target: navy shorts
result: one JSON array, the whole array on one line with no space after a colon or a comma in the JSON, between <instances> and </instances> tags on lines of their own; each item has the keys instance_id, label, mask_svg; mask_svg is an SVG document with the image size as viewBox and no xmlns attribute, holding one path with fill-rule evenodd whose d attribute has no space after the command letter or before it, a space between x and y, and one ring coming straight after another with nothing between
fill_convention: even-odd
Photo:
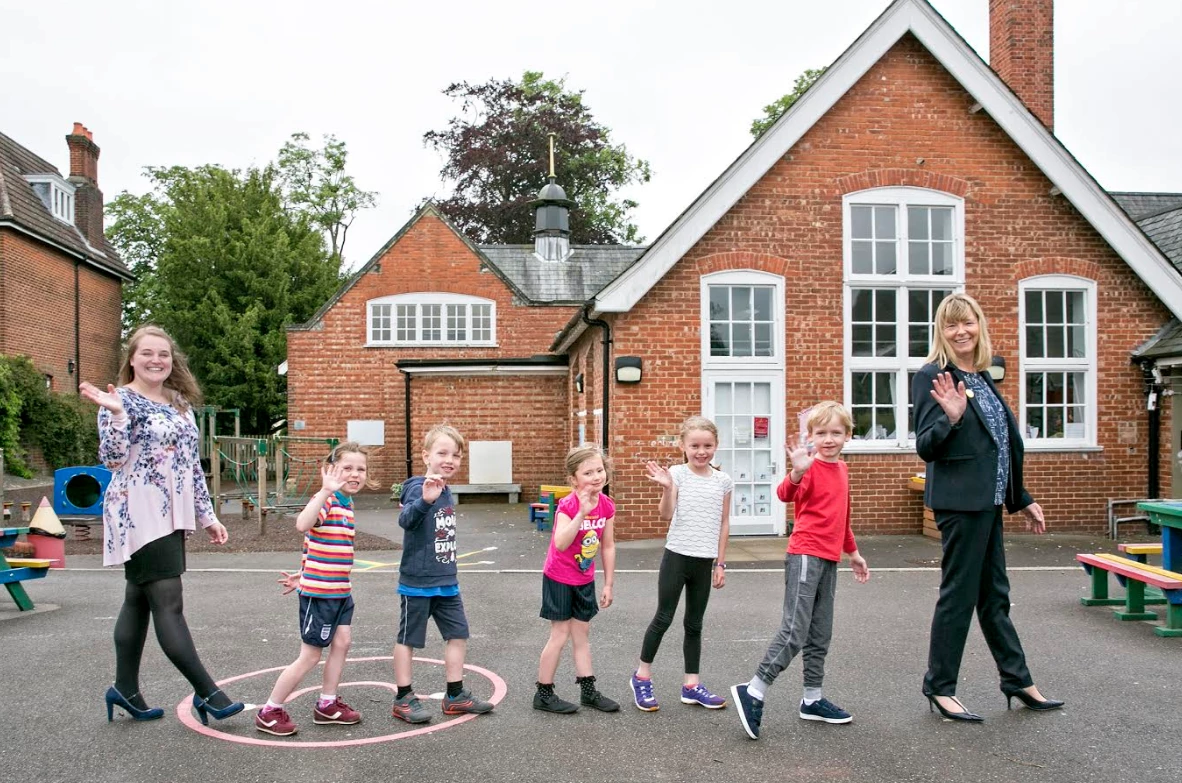
<instances>
[{"instance_id":1,"label":"navy shorts","mask_svg":"<svg viewBox=\"0 0 1182 783\"><path fill-rule=\"evenodd\" d=\"M311 646L323 648L330 645L338 627L351 625L354 609L354 602L351 595L343 598L327 598L301 595L299 596L300 632L302 641Z\"/></svg>"},{"instance_id":2,"label":"navy shorts","mask_svg":"<svg viewBox=\"0 0 1182 783\"><path fill-rule=\"evenodd\" d=\"M553 621L566 621L572 619L588 623L598 612L594 581L581 585L570 585L559 582L543 574L541 618Z\"/></svg>"},{"instance_id":3,"label":"navy shorts","mask_svg":"<svg viewBox=\"0 0 1182 783\"><path fill-rule=\"evenodd\" d=\"M461 597L457 595L453 596L409 596L399 594L400 616L396 643L419 649L425 647L428 618L434 618L437 627L444 640L461 639L469 639L469 628Z\"/></svg>"}]
</instances>

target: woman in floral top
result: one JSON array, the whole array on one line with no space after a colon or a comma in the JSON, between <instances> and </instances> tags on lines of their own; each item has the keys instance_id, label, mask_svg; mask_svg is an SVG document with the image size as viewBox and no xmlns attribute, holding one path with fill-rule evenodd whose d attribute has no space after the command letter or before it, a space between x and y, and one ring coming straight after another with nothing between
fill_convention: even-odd
<instances>
[{"instance_id":1,"label":"woman in floral top","mask_svg":"<svg viewBox=\"0 0 1182 783\"><path fill-rule=\"evenodd\" d=\"M223 694L201 664L184 617L181 577L185 570L184 540L199 521L214 543L225 543L228 532L215 516L199 459L197 425L190 405L200 402L200 392L184 358L167 333L155 326L143 326L131 336L119 376L119 388L109 384L105 392L86 382L79 385L82 396L99 405L100 459L113 473L104 498L104 565L124 565L126 583L124 603L115 626L116 681L106 694L109 721L116 705L139 721L163 717L163 709L148 707L139 691L139 669L150 619L163 650L194 688L193 704L204 723L209 715L221 719L244 709Z\"/></svg>"}]
</instances>

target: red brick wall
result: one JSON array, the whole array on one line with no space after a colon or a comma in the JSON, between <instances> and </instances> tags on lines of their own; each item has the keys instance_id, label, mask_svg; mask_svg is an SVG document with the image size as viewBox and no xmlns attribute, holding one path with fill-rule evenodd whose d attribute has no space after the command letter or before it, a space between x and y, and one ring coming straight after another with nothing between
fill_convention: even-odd
<instances>
[{"instance_id":1,"label":"red brick wall","mask_svg":"<svg viewBox=\"0 0 1182 783\"><path fill-rule=\"evenodd\" d=\"M84 264L79 268L81 374L77 378L68 373L67 361L75 357L74 290L75 260L20 233L0 229L0 322L0 352L10 355L28 355L40 370L53 376L54 391L74 391L76 382L84 380L103 385L116 381L120 348L121 282Z\"/></svg>"},{"instance_id":2,"label":"red brick wall","mask_svg":"<svg viewBox=\"0 0 1182 783\"><path fill-rule=\"evenodd\" d=\"M1053 129L1053 0L989 0L990 35L989 64L1018 96L1032 113L1049 128Z\"/></svg>"},{"instance_id":3,"label":"red brick wall","mask_svg":"<svg viewBox=\"0 0 1182 783\"><path fill-rule=\"evenodd\" d=\"M290 434L343 438L349 419L384 419L386 446L371 459L370 472L384 487L406 476L405 381L395 364L400 360L430 358L477 359L523 358L546 353L554 335L576 311L568 307L527 307L520 304L497 276L480 268L479 258L444 222L428 213L411 226L370 272L362 276L312 330L288 332L288 421L305 421L307 429ZM514 480L523 485L524 498L537 491L537 486L561 477L562 458L567 448L567 379L562 376L512 376L492 378L429 378L420 375L412 381L412 470L420 470L420 440L431 424L447 419L469 439L514 441ZM478 296L496 300L497 342L496 347L434 348L366 348L367 302L377 297L417 291L435 291ZM457 483L466 482L467 467Z\"/></svg>"},{"instance_id":4,"label":"red brick wall","mask_svg":"<svg viewBox=\"0 0 1182 783\"><path fill-rule=\"evenodd\" d=\"M1043 506L1052 530L1103 531L1108 497L1143 497L1147 475L1145 399L1139 370L1129 365L1129 352L1168 321L1168 311L1062 196L1050 196L1051 184L985 113L969 113L973 100L910 35L890 50L674 267L632 311L614 318L614 355L636 354L644 358L644 380L640 385L611 387L611 450L617 464L613 491L620 507L616 532L622 539L661 535L666 527L655 520L656 491L642 475L642 459L669 451L653 444L658 435L675 433L684 417L700 412L699 276L724 269L754 269L786 276L786 405L793 412L823 398L843 399L842 195L874 186L912 185L946 190L965 197L966 288L985 308L996 353L1008 358L1010 374L999 388L1013 408L1018 405L1018 281L1026 276L1049 273L1079 274L1097 282L1099 330L1099 452L1027 453L1026 484ZM906 478L924 467L914 454L849 455L856 529L864 533L915 533L921 529L921 497L905 488ZM1117 423L1133 422L1138 435L1135 445L1117 444ZM1169 487L1168 421L1163 425L1163 487Z\"/></svg>"}]
</instances>

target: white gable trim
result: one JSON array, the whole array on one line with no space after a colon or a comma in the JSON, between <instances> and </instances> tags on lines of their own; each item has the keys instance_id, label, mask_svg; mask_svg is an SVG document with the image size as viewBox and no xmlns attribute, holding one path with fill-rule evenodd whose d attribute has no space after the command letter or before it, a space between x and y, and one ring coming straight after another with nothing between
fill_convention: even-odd
<instances>
[{"instance_id":1,"label":"white gable trim","mask_svg":"<svg viewBox=\"0 0 1182 783\"><path fill-rule=\"evenodd\" d=\"M1178 318L1182 319L1182 280L1167 260L1052 134L1022 105L1005 84L925 0L896 0L775 125L743 152L653 244L640 260L596 295L593 314L628 311L758 182L843 95L908 32L913 34L984 109L1159 298Z\"/></svg>"}]
</instances>

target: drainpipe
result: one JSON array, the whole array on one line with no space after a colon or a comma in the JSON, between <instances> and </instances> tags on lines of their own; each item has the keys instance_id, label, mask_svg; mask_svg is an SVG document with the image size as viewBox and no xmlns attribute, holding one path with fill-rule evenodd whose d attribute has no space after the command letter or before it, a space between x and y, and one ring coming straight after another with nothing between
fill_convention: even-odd
<instances>
[{"instance_id":1,"label":"drainpipe","mask_svg":"<svg viewBox=\"0 0 1182 783\"><path fill-rule=\"evenodd\" d=\"M1148 499L1157 499L1160 493L1159 480L1160 456L1160 432L1162 388L1160 372L1151 360L1141 363L1147 396L1147 416L1148 436L1147 440L1148 460L1147 495Z\"/></svg>"},{"instance_id":2,"label":"drainpipe","mask_svg":"<svg viewBox=\"0 0 1182 783\"><path fill-rule=\"evenodd\" d=\"M590 305L584 305L581 315L582 322L590 326L598 327L603 332L602 383L603 388L602 425L601 445L606 455L610 453L609 438L611 371L611 352L612 340L610 324L602 319L592 319L587 316L590 311Z\"/></svg>"},{"instance_id":3,"label":"drainpipe","mask_svg":"<svg viewBox=\"0 0 1182 783\"><path fill-rule=\"evenodd\" d=\"M404 375L404 388L405 392L404 407L404 420L406 447L406 478L408 479L414 475L412 471L412 431L411 398L411 381L412 375L401 368L398 369Z\"/></svg>"},{"instance_id":4,"label":"drainpipe","mask_svg":"<svg viewBox=\"0 0 1182 783\"><path fill-rule=\"evenodd\" d=\"M74 372L72 380L74 394L79 394L82 369L80 357L80 262L75 258L74 269L74 318L75 342L74 349L75 353Z\"/></svg>"}]
</instances>

